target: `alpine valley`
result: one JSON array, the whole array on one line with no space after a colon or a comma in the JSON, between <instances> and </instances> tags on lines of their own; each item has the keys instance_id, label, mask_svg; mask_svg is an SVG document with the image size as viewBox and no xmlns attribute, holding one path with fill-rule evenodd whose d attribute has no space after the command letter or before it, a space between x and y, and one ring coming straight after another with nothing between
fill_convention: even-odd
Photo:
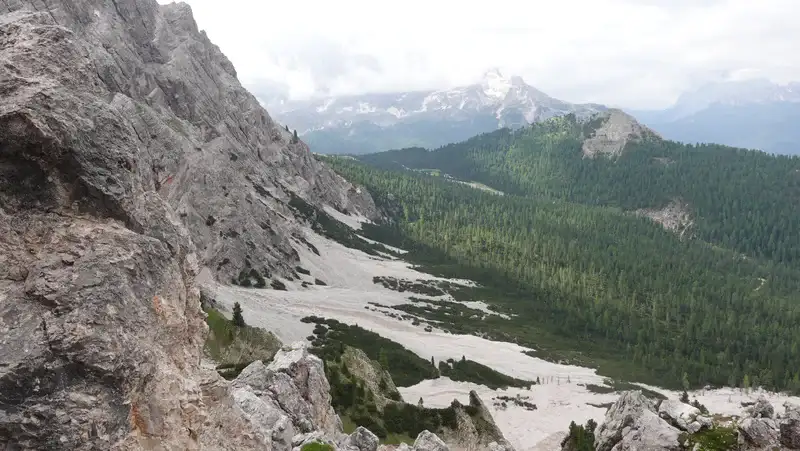
<instances>
[{"instance_id":1,"label":"alpine valley","mask_svg":"<svg viewBox=\"0 0 800 451\"><path fill-rule=\"evenodd\" d=\"M408 148L353 157L321 155L277 121L240 84L234 66L197 26L189 5L148 0L6 0L0 3L0 344L0 450L260 450L290 451L735 450L800 449L800 216L800 159L714 145L686 145L666 140L622 111L556 101L515 79L490 72L481 84L450 91L419 93L405 99L377 96L366 105L400 128L412 125L398 117L441 118L423 143L440 149ZM467 119L451 120L442 114L457 107ZM335 101L327 108L344 110L361 104ZM485 122L487 134L464 125ZM324 108L308 123L327 121Z\"/></svg>"}]
</instances>

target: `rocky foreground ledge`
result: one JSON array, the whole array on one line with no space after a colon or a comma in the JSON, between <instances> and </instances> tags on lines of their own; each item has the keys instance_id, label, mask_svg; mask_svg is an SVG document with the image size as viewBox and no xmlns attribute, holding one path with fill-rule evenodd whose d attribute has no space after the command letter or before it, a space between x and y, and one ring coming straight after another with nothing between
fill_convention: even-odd
<instances>
[{"instance_id":1,"label":"rocky foreground ledge","mask_svg":"<svg viewBox=\"0 0 800 451\"><path fill-rule=\"evenodd\" d=\"M562 451L581 451L585 449L600 451L644 450L651 451L751 450L756 451L791 450L800 449L800 406L784 403L785 413L777 414L773 406L762 396L752 405L745 406L741 416L727 417L705 413L696 407L678 400L668 400L654 401L644 396L640 390L623 393L607 412L603 423L595 430L593 425L587 425L586 429L573 426L568 437L562 443Z\"/></svg>"},{"instance_id":2,"label":"rocky foreground ledge","mask_svg":"<svg viewBox=\"0 0 800 451\"><path fill-rule=\"evenodd\" d=\"M246 367L232 383L232 396L236 405L258 432L260 441L269 449L276 451L303 450L315 443L320 445L317 449L352 451L372 451L393 449L411 451L448 451L449 447L436 435L428 431L421 432L412 446L404 444L397 447L379 446L379 438L365 427L359 427L349 435L343 433L341 420L331 406L330 386L326 378L322 360L310 353L306 343L298 342L281 349L267 366L259 360Z\"/></svg>"}]
</instances>

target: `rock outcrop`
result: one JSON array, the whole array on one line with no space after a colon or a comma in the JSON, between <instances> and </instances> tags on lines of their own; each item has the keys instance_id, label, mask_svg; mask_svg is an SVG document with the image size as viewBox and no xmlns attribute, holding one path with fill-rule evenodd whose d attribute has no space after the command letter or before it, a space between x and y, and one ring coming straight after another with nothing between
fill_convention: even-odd
<instances>
[{"instance_id":1,"label":"rock outcrop","mask_svg":"<svg viewBox=\"0 0 800 451\"><path fill-rule=\"evenodd\" d=\"M745 418L738 424L739 440L740 449L749 450L800 449L800 407L787 403L785 405L785 414L777 415L773 406L765 397L760 396L754 404L746 409L747 418Z\"/></svg>"},{"instance_id":2,"label":"rock outcrop","mask_svg":"<svg viewBox=\"0 0 800 451\"><path fill-rule=\"evenodd\" d=\"M470 391L469 396L470 403L466 407L456 400L452 404L455 410L457 427L453 430L442 431L442 439L455 448L466 451L476 451L490 449L494 451L513 451L513 447L505 438L495 423L493 418L483 402L475 391Z\"/></svg>"},{"instance_id":3,"label":"rock outcrop","mask_svg":"<svg viewBox=\"0 0 800 451\"><path fill-rule=\"evenodd\" d=\"M779 425L780 439L780 444L790 449L800 449L800 407L786 403L785 406L785 414Z\"/></svg>"},{"instance_id":4,"label":"rock outcrop","mask_svg":"<svg viewBox=\"0 0 800 451\"><path fill-rule=\"evenodd\" d=\"M367 429L363 427L359 427L345 439L341 445L341 449L344 451L377 451L379 440L377 436Z\"/></svg>"},{"instance_id":5,"label":"rock outcrop","mask_svg":"<svg viewBox=\"0 0 800 451\"><path fill-rule=\"evenodd\" d=\"M347 346L342 356L342 360L352 375L363 382L365 386L375 395L374 400L378 409L382 411L385 405L392 399L390 395L394 394L397 399L402 399L389 373L381 367L380 363L372 360L360 349Z\"/></svg>"},{"instance_id":6,"label":"rock outcrop","mask_svg":"<svg viewBox=\"0 0 800 451\"><path fill-rule=\"evenodd\" d=\"M641 392L624 392L618 400L607 412L604 423L594 432L595 451L648 450L676 450L703 449L709 436L699 432L705 429L722 428L710 436L714 443L708 446L720 447L725 442L727 449L737 449L741 451L764 451L800 449L800 407L786 403L784 415L778 415L767 399L762 396L743 412L743 417L736 417L721 424L715 424L711 417L702 415L695 407L676 400L651 401L644 397ZM565 440L562 446L566 449L569 442Z\"/></svg>"},{"instance_id":7,"label":"rock outcrop","mask_svg":"<svg viewBox=\"0 0 800 451\"><path fill-rule=\"evenodd\" d=\"M295 247L301 228L287 203L293 197L374 218L375 208L370 197L316 161L304 144L292 140L239 84L233 66L197 27L186 4L158 5L155 0L6 0L0 4L0 207L0 377L0 448L29 449L268 449L269 443L291 443L292 423L256 401L259 395L239 391L199 364L206 330L195 279L203 267L226 280L247 267L265 274L289 274L296 263ZM249 406L253 415L277 421L269 434L236 406ZM305 375L279 369L302 394Z\"/></svg>"},{"instance_id":8,"label":"rock outcrop","mask_svg":"<svg viewBox=\"0 0 800 451\"><path fill-rule=\"evenodd\" d=\"M641 391L624 392L606 414L604 422L596 431L596 451L621 451L628 450L675 451L683 449L679 440L680 431L658 416L655 404L644 396Z\"/></svg>"},{"instance_id":9,"label":"rock outcrop","mask_svg":"<svg viewBox=\"0 0 800 451\"><path fill-rule=\"evenodd\" d=\"M712 427L712 420L701 414L700 410L693 406L680 401L667 399L660 402L658 409L659 416L664 419L673 426L683 431L694 433L706 428Z\"/></svg>"},{"instance_id":10,"label":"rock outcrop","mask_svg":"<svg viewBox=\"0 0 800 451\"><path fill-rule=\"evenodd\" d=\"M585 139L582 145L583 156L590 158L594 158L598 156L617 157L622 153L629 142L658 137L656 133L637 122L635 118L617 109L611 109L606 112L597 115L588 122L592 124L597 125L590 136Z\"/></svg>"},{"instance_id":11,"label":"rock outcrop","mask_svg":"<svg viewBox=\"0 0 800 451\"><path fill-rule=\"evenodd\" d=\"M413 451L449 451L448 446L434 434L428 431L424 431L419 434L414 443L413 447Z\"/></svg>"}]
</instances>

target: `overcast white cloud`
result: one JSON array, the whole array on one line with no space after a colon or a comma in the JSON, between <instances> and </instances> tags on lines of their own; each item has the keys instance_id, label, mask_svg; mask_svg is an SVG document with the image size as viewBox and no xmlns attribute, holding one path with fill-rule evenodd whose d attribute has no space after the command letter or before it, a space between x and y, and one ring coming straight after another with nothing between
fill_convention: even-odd
<instances>
[{"instance_id":1,"label":"overcast white cloud","mask_svg":"<svg viewBox=\"0 0 800 451\"><path fill-rule=\"evenodd\" d=\"M507 75L521 75L527 82L557 98L574 102L593 102L636 108L669 106L682 91L709 81L763 76L782 83L800 79L800 0L459 0L405 0L401 2L366 0L288 0L276 1L242 0L189 0L198 23L232 60L243 83L260 94L284 85L295 99L322 93L339 94L450 87L476 81L488 67L498 67Z\"/></svg>"}]
</instances>

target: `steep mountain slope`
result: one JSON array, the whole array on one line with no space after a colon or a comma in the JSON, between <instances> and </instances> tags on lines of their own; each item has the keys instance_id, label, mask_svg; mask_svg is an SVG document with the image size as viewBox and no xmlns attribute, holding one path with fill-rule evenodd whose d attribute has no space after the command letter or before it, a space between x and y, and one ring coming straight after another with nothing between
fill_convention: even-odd
<instances>
[{"instance_id":1,"label":"steep mountain slope","mask_svg":"<svg viewBox=\"0 0 800 451\"><path fill-rule=\"evenodd\" d=\"M409 146L433 147L462 140L479 133L491 131L501 127L515 128L552 117L572 113L583 117L605 109L599 105L575 105L555 99L527 84L519 77L505 78L497 69L485 73L481 81L472 85L445 90L335 97L303 102L281 103L271 106L278 119L297 131L316 153L351 153L358 154Z\"/></svg>"},{"instance_id":2,"label":"steep mountain slope","mask_svg":"<svg viewBox=\"0 0 800 451\"><path fill-rule=\"evenodd\" d=\"M233 405L229 385L199 365L205 330L195 277L204 267L224 280L247 267L276 275L292 275L298 257L293 242L302 230L288 202L301 197L309 204L375 217L371 198L313 159L305 146L292 140L239 84L231 64L198 28L186 4L159 5L153 0L114 2L94 0L40 2L13 0L0 4L0 264L0 360L0 447L34 449L264 449L270 442Z\"/></svg>"},{"instance_id":3,"label":"steep mountain slope","mask_svg":"<svg viewBox=\"0 0 800 451\"><path fill-rule=\"evenodd\" d=\"M780 154L800 154L800 133L795 125L800 119L800 84L777 85L766 80L748 80L750 81L718 83L707 85L695 91L683 94L671 109L651 111L631 111L639 120L663 134L667 138L684 142L710 142Z\"/></svg>"},{"instance_id":4,"label":"steep mountain slope","mask_svg":"<svg viewBox=\"0 0 800 451\"><path fill-rule=\"evenodd\" d=\"M686 207L688 216L693 225L689 233L701 239L746 254L795 265L800 263L800 238L791 231L800 227L800 219L793 209L800 195L800 158L774 157L760 152L740 150L716 145L694 146L665 141L633 122L618 130L629 130L603 142L603 149L620 149L617 158L586 158L586 145L591 146L601 132L608 138L606 130L615 114L610 114L587 121L578 121L571 117L550 120L516 132L501 130L432 151L409 149L362 156L361 161L384 168L437 169L457 179L479 182L506 193L555 199L586 204L620 208L627 211L660 210L677 202Z\"/></svg>"}]
</instances>

